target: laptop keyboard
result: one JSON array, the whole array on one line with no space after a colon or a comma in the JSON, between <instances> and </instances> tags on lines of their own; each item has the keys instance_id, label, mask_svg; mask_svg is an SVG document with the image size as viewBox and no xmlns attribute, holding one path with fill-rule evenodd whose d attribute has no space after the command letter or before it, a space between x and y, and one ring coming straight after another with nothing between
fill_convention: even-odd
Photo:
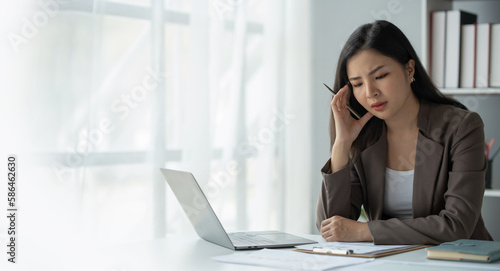
<instances>
[{"instance_id":1,"label":"laptop keyboard","mask_svg":"<svg viewBox=\"0 0 500 271\"><path fill-rule=\"evenodd\" d=\"M241 233L233 233L228 235L235 246L242 245L270 245L277 244L277 242L260 236L256 235Z\"/></svg>"}]
</instances>

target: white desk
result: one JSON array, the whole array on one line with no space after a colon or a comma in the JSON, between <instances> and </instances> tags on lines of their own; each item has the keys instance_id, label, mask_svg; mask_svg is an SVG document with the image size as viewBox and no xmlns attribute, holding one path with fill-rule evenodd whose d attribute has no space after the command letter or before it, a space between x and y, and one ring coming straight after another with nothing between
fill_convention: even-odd
<instances>
[{"instance_id":1,"label":"white desk","mask_svg":"<svg viewBox=\"0 0 500 271\"><path fill-rule=\"evenodd\" d=\"M199 239L195 234L186 236L170 236L165 238L116 246L102 247L88 247L84 249L53 247L48 244L36 250L35 254L27 253L21 254L19 260L24 263L17 268L8 270L95 270L118 271L164 270L173 271L196 271L215 270L219 271L232 270L242 271L251 270L284 270L271 268L217 262L211 259L212 256L231 254L236 252ZM369 264L379 263L383 260L398 261L397 269L393 263L393 269L384 267L383 271L394 270L424 270L428 271L437 270L462 270L454 268L433 268L418 266L403 266L401 262L424 263L443 263L443 261L427 260L425 248L420 250L379 258ZM368 266L357 265L334 270L380 270L380 268L373 269ZM500 261L490 264L480 264L483 266L500 270ZM471 267L479 264L459 263L468 270L477 270ZM321 237L317 235L303 235L304 237L320 241Z\"/></svg>"}]
</instances>

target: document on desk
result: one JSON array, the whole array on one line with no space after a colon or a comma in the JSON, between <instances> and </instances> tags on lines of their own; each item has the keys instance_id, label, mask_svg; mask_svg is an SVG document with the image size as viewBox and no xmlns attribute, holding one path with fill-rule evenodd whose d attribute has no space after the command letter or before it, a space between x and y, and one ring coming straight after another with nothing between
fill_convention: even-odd
<instances>
[{"instance_id":1,"label":"document on desk","mask_svg":"<svg viewBox=\"0 0 500 271\"><path fill-rule=\"evenodd\" d=\"M324 243L312 244L296 246L295 251L309 253L317 254L340 255L354 257L374 258L396 254L422 248L427 246L413 245L374 245L373 243L363 242L328 242Z\"/></svg>"},{"instance_id":2,"label":"document on desk","mask_svg":"<svg viewBox=\"0 0 500 271\"><path fill-rule=\"evenodd\" d=\"M217 261L230 263L252 265L287 269L292 270L306 270L317 271L340 267L360 264L372 261L373 259L354 258L346 257L333 257L296 252L288 250L264 249L258 251L248 252L239 252L229 255L217 256L211 258Z\"/></svg>"}]
</instances>

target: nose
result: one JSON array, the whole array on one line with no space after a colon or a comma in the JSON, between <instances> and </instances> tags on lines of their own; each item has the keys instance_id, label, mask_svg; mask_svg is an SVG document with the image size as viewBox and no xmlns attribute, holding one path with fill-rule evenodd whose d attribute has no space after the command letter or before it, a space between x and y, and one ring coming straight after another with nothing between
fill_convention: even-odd
<instances>
[{"instance_id":1,"label":"nose","mask_svg":"<svg viewBox=\"0 0 500 271\"><path fill-rule=\"evenodd\" d=\"M369 98L377 97L380 93L375 83L369 81L365 83L365 85L366 97Z\"/></svg>"}]
</instances>

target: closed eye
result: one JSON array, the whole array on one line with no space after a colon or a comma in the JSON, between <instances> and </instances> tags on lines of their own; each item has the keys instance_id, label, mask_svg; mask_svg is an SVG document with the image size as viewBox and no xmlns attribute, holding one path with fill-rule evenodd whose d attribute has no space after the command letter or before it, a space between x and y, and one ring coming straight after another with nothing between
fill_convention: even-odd
<instances>
[{"instance_id":1,"label":"closed eye","mask_svg":"<svg viewBox=\"0 0 500 271\"><path fill-rule=\"evenodd\" d=\"M362 84L363 83L360 83L356 84L352 84L351 83L352 87L356 88L361 86Z\"/></svg>"},{"instance_id":2,"label":"closed eye","mask_svg":"<svg viewBox=\"0 0 500 271\"><path fill-rule=\"evenodd\" d=\"M383 74L375 78L375 79L379 80L377 79L381 79L387 76L388 74L389 73L384 73L386 74Z\"/></svg>"}]
</instances>

